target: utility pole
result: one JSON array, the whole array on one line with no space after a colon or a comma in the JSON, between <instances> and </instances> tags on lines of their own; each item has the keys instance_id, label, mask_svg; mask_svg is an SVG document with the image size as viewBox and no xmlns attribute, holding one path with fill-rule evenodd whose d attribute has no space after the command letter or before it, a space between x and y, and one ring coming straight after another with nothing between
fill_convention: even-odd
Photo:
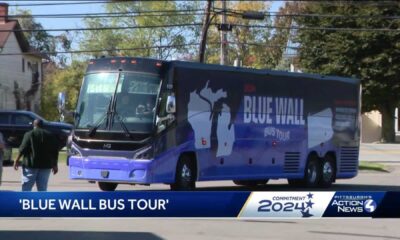
<instances>
[{"instance_id":1,"label":"utility pole","mask_svg":"<svg viewBox=\"0 0 400 240\"><path fill-rule=\"evenodd\" d=\"M210 23L210 13L212 2L212 0L207 0L207 5L205 11L205 16L202 28L202 33L200 45L199 56L199 62L202 63L204 62L204 58L206 46L207 34Z\"/></svg>"},{"instance_id":2,"label":"utility pole","mask_svg":"<svg viewBox=\"0 0 400 240\"><path fill-rule=\"evenodd\" d=\"M227 43L228 45L227 36L227 31L221 30L220 33L221 44L220 47L220 64L222 65L226 65L227 61ZM227 8L226 0L222 0L222 7L221 24L224 25L226 24L227 20L226 12Z\"/></svg>"}]
</instances>

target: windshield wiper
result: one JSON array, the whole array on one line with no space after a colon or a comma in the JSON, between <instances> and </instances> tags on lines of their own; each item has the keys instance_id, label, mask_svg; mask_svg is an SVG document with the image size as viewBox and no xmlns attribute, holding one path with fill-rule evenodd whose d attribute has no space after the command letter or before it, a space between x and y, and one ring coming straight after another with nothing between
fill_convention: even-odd
<instances>
[{"instance_id":1,"label":"windshield wiper","mask_svg":"<svg viewBox=\"0 0 400 240\"><path fill-rule=\"evenodd\" d=\"M89 134L88 132L89 137L93 137L95 134L98 128L103 124L104 120L108 119L108 118L111 113L112 98L114 98L111 95L107 109L107 112L96 122L94 126L89 129Z\"/></svg>"},{"instance_id":2,"label":"windshield wiper","mask_svg":"<svg viewBox=\"0 0 400 240\"><path fill-rule=\"evenodd\" d=\"M119 115L117 111L114 111L115 116L117 117L120 124L122 128L125 132L127 137L128 137L132 138L131 134L126 125L123 121L123 120L120 115Z\"/></svg>"}]
</instances>

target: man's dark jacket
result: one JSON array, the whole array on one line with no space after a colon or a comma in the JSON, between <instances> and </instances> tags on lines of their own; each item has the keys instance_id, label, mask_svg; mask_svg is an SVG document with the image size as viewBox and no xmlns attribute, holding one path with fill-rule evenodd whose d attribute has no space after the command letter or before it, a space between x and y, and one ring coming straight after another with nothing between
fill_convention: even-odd
<instances>
[{"instance_id":1,"label":"man's dark jacket","mask_svg":"<svg viewBox=\"0 0 400 240\"><path fill-rule=\"evenodd\" d=\"M58 156L58 141L56 137L50 132L44 129L38 127L26 133L25 134L22 142L19 148L20 153L24 156L23 161L23 166L26 167L31 168L48 169L57 166Z\"/></svg>"}]
</instances>

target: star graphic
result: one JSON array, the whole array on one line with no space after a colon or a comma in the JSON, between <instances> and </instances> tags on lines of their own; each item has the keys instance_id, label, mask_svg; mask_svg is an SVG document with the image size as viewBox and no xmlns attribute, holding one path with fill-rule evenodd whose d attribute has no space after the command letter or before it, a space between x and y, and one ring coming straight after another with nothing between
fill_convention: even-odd
<instances>
[{"instance_id":1,"label":"star graphic","mask_svg":"<svg viewBox=\"0 0 400 240\"><path fill-rule=\"evenodd\" d=\"M313 215L309 213L309 209L305 210L307 211L301 211L302 215L302 217L306 218L309 217L313 216Z\"/></svg>"},{"instance_id":2,"label":"star graphic","mask_svg":"<svg viewBox=\"0 0 400 240\"><path fill-rule=\"evenodd\" d=\"M311 200L311 199L307 202L306 201L307 207L307 208L310 207L308 208L312 208L312 205L316 203L313 203Z\"/></svg>"},{"instance_id":3,"label":"star graphic","mask_svg":"<svg viewBox=\"0 0 400 240\"><path fill-rule=\"evenodd\" d=\"M314 198L313 197L313 195L314 194L311 193L307 194L307 197L310 199Z\"/></svg>"}]
</instances>

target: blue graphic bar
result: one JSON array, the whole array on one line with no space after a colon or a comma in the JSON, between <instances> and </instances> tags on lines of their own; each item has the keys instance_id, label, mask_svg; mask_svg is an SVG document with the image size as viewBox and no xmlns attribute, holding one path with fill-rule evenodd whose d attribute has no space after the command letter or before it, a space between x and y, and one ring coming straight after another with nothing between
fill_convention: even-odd
<instances>
[{"instance_id":1,"label":"blue graphic bar","mask_svg":"<svg viewBox=\"0 0 400 240\"><path fill-rule=\"evenodd\" d=\"M142 191L138 192L0 192L0 217L188 217L195 218L199 217L254 218L309 218L342 217L389 218L400 218L400 192L205 192L193 192Z\"/></svg>"},{"instance_id":2,"label":"blue graphic bar","mask_svg":"<svg viewBox=\"0 0 400 240\"><path fill-rule=\"evenodd\" d=\"M139 192L35 192L0 192L0 217L236 217L250 194L249 192L146 192Z\"/></svg>"}]
</instances>

